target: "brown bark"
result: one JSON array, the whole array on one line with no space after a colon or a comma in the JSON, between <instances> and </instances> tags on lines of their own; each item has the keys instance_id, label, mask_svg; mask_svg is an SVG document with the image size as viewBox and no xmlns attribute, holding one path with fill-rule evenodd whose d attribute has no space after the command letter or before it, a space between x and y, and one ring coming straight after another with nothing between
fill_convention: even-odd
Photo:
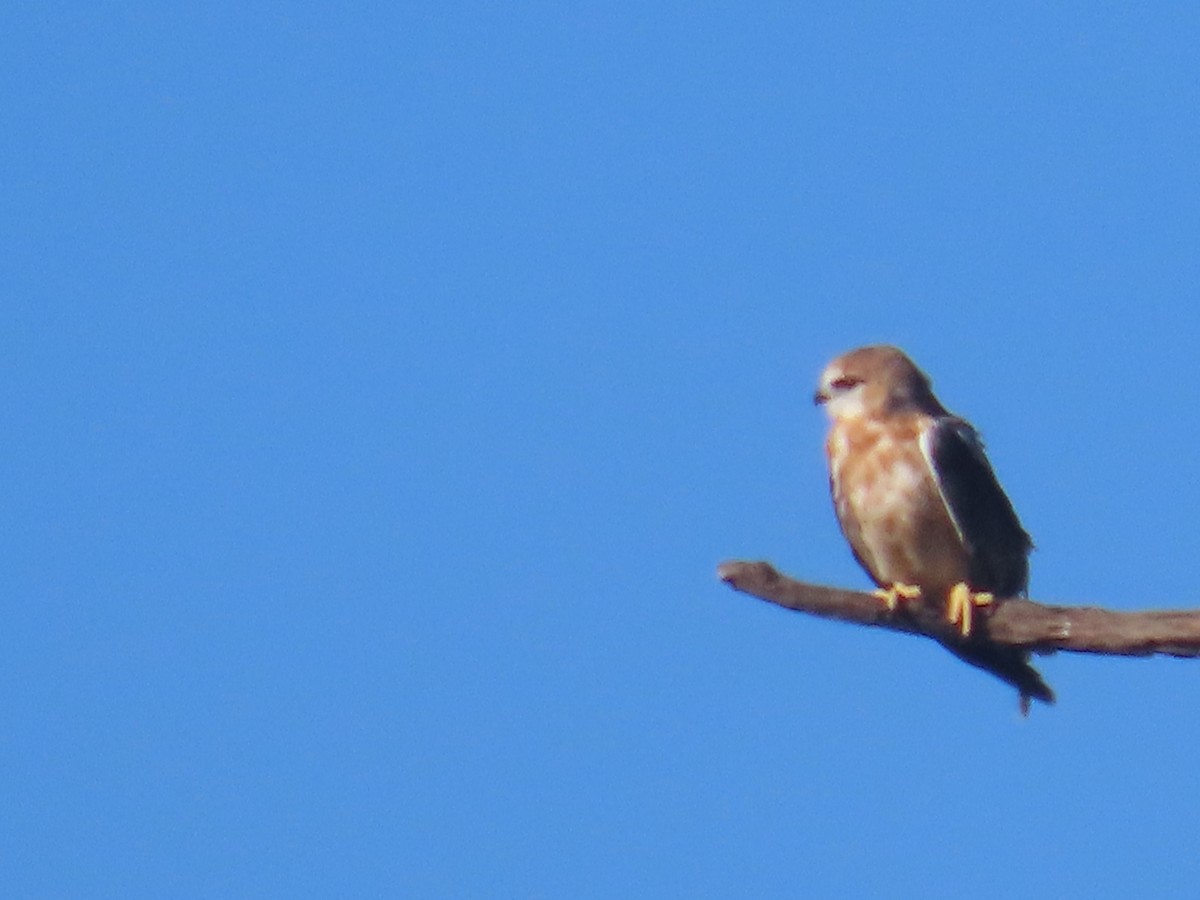
<instances>
[{"instance_id":1,"label":"brown bark","mask_svg":"<svg viewBox=\"0 0 1200 900\"><path fill-rule=\"evenodd\" d=\"M1179 657L1200 656L1200 610L1119 612L1095 607L1048 605L1012 597L977 612L978 640L1039 653L1061 651L1128 656L1167 655ZM783 575L766 562L729 561L718 566L718 577L736 590L792 610L827 618L928 637L952 646L961 642L951 625L938 612L916 604L897 613L889 613L879 599L871 594L804 583Z\"/></svg>"}]
</instances>

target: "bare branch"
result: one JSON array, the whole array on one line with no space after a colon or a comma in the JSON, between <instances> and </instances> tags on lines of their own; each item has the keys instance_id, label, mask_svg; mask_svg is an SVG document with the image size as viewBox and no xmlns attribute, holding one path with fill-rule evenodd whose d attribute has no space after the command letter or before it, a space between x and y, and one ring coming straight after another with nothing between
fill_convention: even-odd
<instances>
[{"instance_id":1,"label":"bare branch","mask_svg":"<svg viewBox=\"0 0 1200 900\"><path fill-rule=\"evenodd\" d=\"M1130 656L1161 654L1179 657L1200 656L1200 610L1119 612L1093 607L1051 606L1013 597L986 609L986 638L992 643L1043 653L1058 651ZM789 609L826 618L929 637L952 645L956 635L942 616L919 605L900 614L889 613L873 595L800 582L783 575L766 562L728 561L718 566L718 577L735 589Z\"/></svg>"}]
</instances>

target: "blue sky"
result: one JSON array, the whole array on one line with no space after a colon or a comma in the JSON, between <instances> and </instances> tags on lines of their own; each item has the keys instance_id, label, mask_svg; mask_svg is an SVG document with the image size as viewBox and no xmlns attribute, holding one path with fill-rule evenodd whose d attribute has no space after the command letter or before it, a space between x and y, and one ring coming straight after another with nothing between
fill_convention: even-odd
<instances>
[{"instance_id":1,"label":"blue sky","mask_svg":"<svg viewBox=\"0 0 1200 900\"><path fill-rule=\"evenodd\" d=\"M1195 762L1200 662L1056 657L1039 662L1061 703L1020 720L1012 692L927 643L804 618L729 592L713 575L723 558L764 558L806 580L866 588L832 518L821 451L824 423L809 401L818 372L837 352L878 340L903 345L932 376L942 399L983 431L995 466L1036 544L1030 593L1039 600L1130 608L1200 605L1191 586L1200 484L1193 476L1200 282L1200 12L1188 6L886 4L147 4L46 3L0 12L3 423L5 427L4 623L0 631L0 893L19 897L514 896L1044 896L1187 892L1200 878L1200 778Z\"/></svg>"}]
</instances>

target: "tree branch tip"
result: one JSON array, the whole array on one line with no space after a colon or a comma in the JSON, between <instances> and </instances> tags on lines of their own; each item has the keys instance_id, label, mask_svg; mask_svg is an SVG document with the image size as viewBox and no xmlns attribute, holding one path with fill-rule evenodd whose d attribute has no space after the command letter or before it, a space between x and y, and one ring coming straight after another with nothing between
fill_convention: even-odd
<instances>
[{"instance_id":1,"label":"tree branch tip","mask_svg":"<svg viewBox=\"0 0 1200 900\"><path fill-rule=\"evenodd\" d=\"M734 585L740 577L757 574L761 578L770 580L781 578L780 572L770 564L764 561L726 560L718 565L716 571L718 579L727 584Z\"/></svg>"}]
</instances>

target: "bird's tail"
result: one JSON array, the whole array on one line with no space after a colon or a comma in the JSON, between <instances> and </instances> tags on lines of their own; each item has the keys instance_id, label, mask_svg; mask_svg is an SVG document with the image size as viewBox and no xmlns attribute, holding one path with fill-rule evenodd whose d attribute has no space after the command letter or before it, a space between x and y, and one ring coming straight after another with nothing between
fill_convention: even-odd
<instances>
[{"instance_id":1,"label":"bird's tail","mask_svg":"<svg viewBox=\"0 0 1200 900\"><path fill-rule=\"evenodd\" d=\"M1031 698L1049 704L1055 703L1055 695L1036 670L1029 664L1029 652L1011 647L997 645L984 640L958 644L945 643L946 647L963 661L989 672L1017 689L1020 694L1020 707L1023 715L1027 715Z\"/></svg>"}]
</instances>

